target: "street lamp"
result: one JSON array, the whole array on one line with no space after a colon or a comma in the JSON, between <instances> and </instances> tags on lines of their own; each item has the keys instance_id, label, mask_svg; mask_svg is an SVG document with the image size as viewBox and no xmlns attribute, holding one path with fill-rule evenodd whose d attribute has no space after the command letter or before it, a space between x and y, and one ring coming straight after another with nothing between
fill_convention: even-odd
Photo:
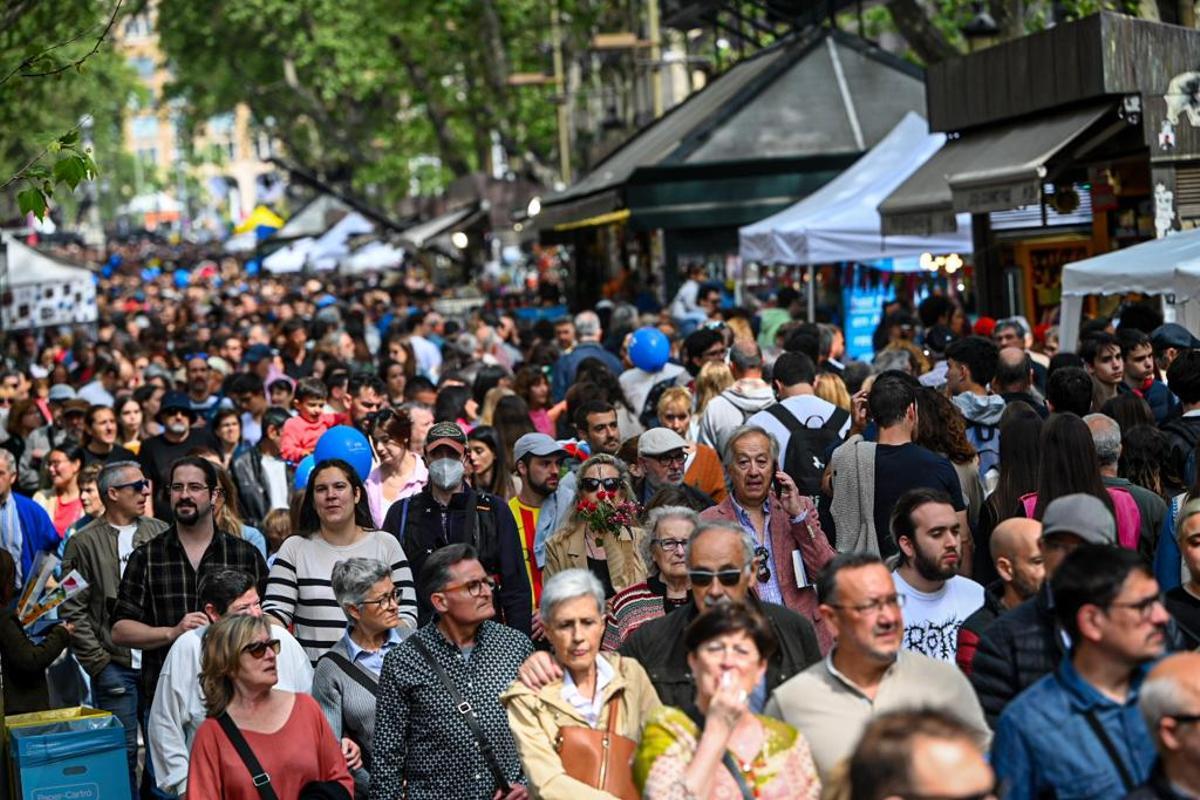
<instances>
[{"instance_id":1,"label":"street lamp","mask_svg":"<svg viewBox=\"0 0 1200 800\"><path fill-rule=\"evenodd\" d=\"M975 12L973 18L960 29L968 45L968 50L972 53L986 48L994 44L1000 32L999 27L982 0L977 0L974 4Z\"/></svg>"}]
</instances>

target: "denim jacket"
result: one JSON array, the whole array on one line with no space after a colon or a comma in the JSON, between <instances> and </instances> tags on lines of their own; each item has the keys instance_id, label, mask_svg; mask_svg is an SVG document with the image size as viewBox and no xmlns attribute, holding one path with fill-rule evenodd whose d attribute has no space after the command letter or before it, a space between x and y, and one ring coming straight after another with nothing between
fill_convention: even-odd
<instances>
[{"instance_id":1,"label":"denim jacket","mask_svg":"<svg viewBox=\"0 0 1200 800\"><path fill-rule=\"evenodd\" d=\"M1000 716L990 757L999 778L1009 786L1007 800L1031 800L1042 797L1055 797L1059 800L1105 799L1122 797L1147 779L1156 757L1154 746L1137 705L1139 690L1150 665L1144 665L1133 678L1128 698L1120 705L1100 693L1080 676L1070 658L1064 658L1054 672L1045 676L1016 698ZM1105 730L1133 783L1125 787L1119 771L1086 717L1091 710Z\"/></svg>"}]
</instances>

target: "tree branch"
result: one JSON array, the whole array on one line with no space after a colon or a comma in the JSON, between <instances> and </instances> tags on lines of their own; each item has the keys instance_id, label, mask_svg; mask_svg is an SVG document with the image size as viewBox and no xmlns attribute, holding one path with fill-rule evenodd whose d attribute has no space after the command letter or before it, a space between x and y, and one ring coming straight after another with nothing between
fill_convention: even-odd
<instances>
[{"instance_id":1,"label":"tree branch","mask_svg":"<svg viewBox=\"0 0 1200 800\"><path fill-rule=\"evenodd\" d=\"M83 33L66 41L52 46L24 60L0 81L0 87L17 75L28 78L45 77L56 75L78 67L98 52L101 46L114 26L117 19L124 0L117 0L107 23L96 40L91 50L78 59L49 70L34 72L27 71L36 61L54 50L64 47L78 41L87 34Z\"/></svg>"},{"instance_id":2,"label":"tree branch","mask_svg":"<svg viewBox=\"0 0 1200 800\"><path fill-rule=\"evenodd\" d=\"M932 23L918 0L887 0L886 5L898 30L917 56L927 65L958 55L958 51Z\"/></svg>"}]
</instances>

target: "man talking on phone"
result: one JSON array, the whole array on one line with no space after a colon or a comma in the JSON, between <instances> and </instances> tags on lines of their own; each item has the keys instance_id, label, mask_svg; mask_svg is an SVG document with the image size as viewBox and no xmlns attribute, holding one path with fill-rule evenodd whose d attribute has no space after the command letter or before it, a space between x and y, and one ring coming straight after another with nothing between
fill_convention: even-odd
<instances>
[{"instance_id":1,"label":"man talking on phone","mask_svg":"<svg viewBox=\"0 0 1200 800\"><path fill-rule=\"evenodd\" d=\"M833 643L833 633L819 612L815 584L817 577L836 554L822 531L816 508L811 499L800 492L791 477L779 468L778 441L758 425L743 425L729 435L724 456L724 463L731 490L724 502L701 513L702 521L724 521L740 527L755 542L753 585L760 600L785 606L807 618L814 625L822 653L827 653Z\"/></svg>"}]
</instances>

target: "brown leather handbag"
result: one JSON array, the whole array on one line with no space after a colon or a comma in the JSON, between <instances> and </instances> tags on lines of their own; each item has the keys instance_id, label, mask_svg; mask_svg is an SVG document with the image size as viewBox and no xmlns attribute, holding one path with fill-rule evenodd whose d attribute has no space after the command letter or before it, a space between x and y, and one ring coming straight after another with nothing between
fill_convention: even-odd
<instances>
[{"instance_id":1,"label":"brown leather handbag","mask_svg":"<svg viewBox=\"0 0 1200 800\"><path fill-rule=\"evenodd\" d=\"M560 727L556 743L556 750L567 774L574 779L624 800L638 800L641 796L633 780L632 763L637 747L637 742L616 733L621 693L617 692L608 702L608 720L606 729L600 730L579 726Z\"/></svg>"}]
</instances>

